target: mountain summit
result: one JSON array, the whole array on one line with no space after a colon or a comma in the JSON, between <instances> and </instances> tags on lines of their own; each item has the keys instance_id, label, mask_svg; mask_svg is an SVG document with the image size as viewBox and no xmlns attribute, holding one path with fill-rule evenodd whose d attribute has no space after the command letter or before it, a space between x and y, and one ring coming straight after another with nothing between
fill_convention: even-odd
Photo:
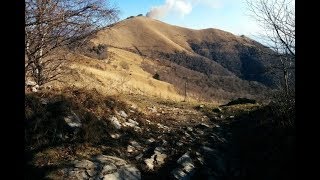
<instances>
[{"instance_id":1,"label":"mountain summit","mask_svg":"<svg viewBox=\"0 0 320 180\"><path fill-rule=\"evenodd\" d=\"M188 98L207 101L224 102L238 97L261 98L276 85L277 80L276 75L269 72L269 67L276 62L271 56L274 52L261 44L244 36L237 36L225 31L211 28L200 30L189 29L172 25L146 17L140 16L126 19L106 27L95 34L87 45L78 55L77 59L86 59L87 63L77 63L73 65L80 75L87 74L75 83L82 86L87 82L91 86L96 85L106 93L105 87L112 87L119 88L123 91L163 97L182 100ZM105 50L107 57L100 57ZM97 83L88 80L94 78ZM93 57L92 53L97 53ZM91 61L95 59L100 61Z\"/></svg>"}]
</instances>

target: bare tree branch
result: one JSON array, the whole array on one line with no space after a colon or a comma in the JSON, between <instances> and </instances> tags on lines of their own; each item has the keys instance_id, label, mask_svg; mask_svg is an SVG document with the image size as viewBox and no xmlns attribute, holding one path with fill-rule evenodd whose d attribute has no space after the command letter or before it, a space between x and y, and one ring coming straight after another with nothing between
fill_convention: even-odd
<instances>
[{"instance_id":1,"label":"bare tree branch","mask_svg":"<svg viewBox=\"0 0 320 180\"><path fill-rule=\"evenodd\" d=\"M114 7L112 7L107 3L110 1L100 0L76 0L72 1L68 0L25 0L25 54L26 58L25 66L26 74L31 74L31 76L38 85L42 85L48 82L49 80L54 79L58 76L54 71L60 67L65 58L50 59L48 57L52 55L58 48L65 47L78 41L83 40L107 25L118 20L118 15L119 11Z\"/></svg>"},{"instance_id":2,"label":"bare tree branch","mask_svg":"<svg viewBox=\"0 0 320 180\"><path fill-rule=\"evenodd\" d=\"M273 57L277 58L280 62L280 66L274 66L268 68L270 69L280 69L283 73L284 89L288 94L289 84L288 85L289 71L294 70L295 54L295 20L294 5L294 1L290 0L247 0L247 4L252 16L260 25L265 31L264 37L270 42L269 47L276 52Z\"/></svg>"}]
</instances>

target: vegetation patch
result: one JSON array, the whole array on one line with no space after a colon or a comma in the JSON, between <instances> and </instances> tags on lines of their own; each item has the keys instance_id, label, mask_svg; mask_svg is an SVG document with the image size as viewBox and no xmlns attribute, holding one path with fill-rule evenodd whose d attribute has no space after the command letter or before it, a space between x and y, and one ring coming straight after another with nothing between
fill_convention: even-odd
<instances>
[{"instance_id":1,"label":"vegetation patch","mask_svg":"<svg viewBox=\"0 0 320 180\"><path fill-rule=\"evenodd\" d=\"M236 99L231 101L225 105L222 106L229 106L239 104L256 104L256 100L252 99L244 98L238 98Z\"/></svg>"}]
</instances>

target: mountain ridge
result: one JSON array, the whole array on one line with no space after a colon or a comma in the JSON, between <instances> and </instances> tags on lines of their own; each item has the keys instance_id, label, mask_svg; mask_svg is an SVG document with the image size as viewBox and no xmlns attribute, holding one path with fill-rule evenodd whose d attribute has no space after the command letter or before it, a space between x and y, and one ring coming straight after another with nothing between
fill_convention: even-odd
<instances>
[{"instance_id":1,"label":"mountain ridge","mask_svg":"<svg viewBox=\"0 0 320 180\"><path fill-rule=\"evenodd\" d=\"M113 24L96 33L84 47L79 51L75 55L72 68L80 74L83 80L76 80L75 84L81 87L90 82L86 79L96 78L99 83L87 85L99 89L104 93L109 93L108 88L113 87L122 92L133 93L177 99L192 99L198 101L225 102L240 97L259 99L264 99L273 88L269 86L275 80L259 72L265 70L269 63L268 58L259 52L268 50L263 45L246 37L234 35L226 31L210 28L199 30L195 30L172 25L145 17L134 17ZM100 52L104 52L108 55L102 58ZM161 91L157 91L157 87L161 87ZM116 88L114 82L119 82ZM157 74L158 79L152 78ZM89 60L80 60L84 58Z\"/></svg>"}]
</instances>

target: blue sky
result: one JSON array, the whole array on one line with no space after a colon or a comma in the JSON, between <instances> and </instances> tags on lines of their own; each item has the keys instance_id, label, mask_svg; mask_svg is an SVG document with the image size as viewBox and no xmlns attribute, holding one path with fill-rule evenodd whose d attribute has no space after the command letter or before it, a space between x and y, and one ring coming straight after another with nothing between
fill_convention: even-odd
<instances>
[{"instance_id":1,"label":"blue sky","mask_svg":"<svg viewBox=\"0 0 320 180\"><path fill-rule=\"evenodd\" d=\"M194 29L215 28L227 31L237 35L241 35L243 34L252 38L256 39L255 35L257 35L259 31L259 27L254 20L249 17L246 11L246 5L245 0L116 0L112 0L119 8L121 12L120 16L121 20L129 16L141 14L145 15L153 8L154 14L156 14L154 18L170 24ZM160 13L159 11L164 11Z\"/></svg>"}]
</instances>

